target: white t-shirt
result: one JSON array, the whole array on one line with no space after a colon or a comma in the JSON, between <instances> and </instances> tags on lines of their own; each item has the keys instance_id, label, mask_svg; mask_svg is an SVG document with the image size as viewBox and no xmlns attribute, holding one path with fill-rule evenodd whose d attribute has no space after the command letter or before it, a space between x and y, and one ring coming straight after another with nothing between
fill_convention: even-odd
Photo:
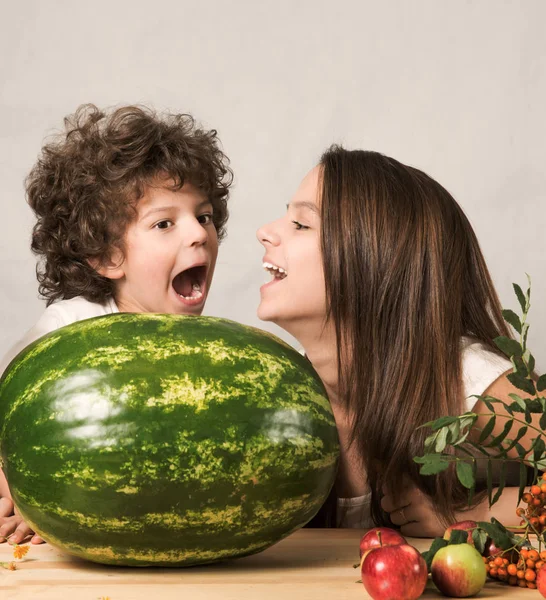
<instances>
[{"instance_id":1,"label":"white t-shirt","mask_svg":"<svg viewBox=\"0 0 546 600\"><path fill-rule=\"evenodd\" d=\"M466 401L465 411L471 411L478 400L470 396L480 395L501 375L512 368L510 360L496 354L487 348L480 342L468 337L463 337L461 341L462 361L462 373L464 390ZM363 496L351 498L338 498L337 527L344 528L371 528L375 525L371 518L370 512L371 492Z\"/></svg>"},{"instance_id":2,"label":"white t-shirt","mask_svg":"<svg viewBox=\"0 0 546 600\"><path fill-rule=\"evenodd\" d=\"M31 343L44 335L62 327L81 320L119 312L114 300L110 299L102 304L91 302L82 297L77 297L70 299L56 302L48 306L34 326L17 342L9 349L0 362L0 377L4 371L15 356L27 346Z\"/></svg>"}]
</instances>

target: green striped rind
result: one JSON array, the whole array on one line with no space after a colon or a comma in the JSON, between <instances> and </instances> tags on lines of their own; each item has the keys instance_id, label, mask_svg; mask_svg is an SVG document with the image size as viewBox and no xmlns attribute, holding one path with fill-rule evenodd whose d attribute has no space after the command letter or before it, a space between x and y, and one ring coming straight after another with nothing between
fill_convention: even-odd
<instances>
[{"instance_id":1,"label":"green striped rind","mask_svg":"<svg viewBox=\"0 0 546 600\"><path fill-rule=\"evenodd\" d=\"M0 382L1 454L14 497L24 517L50 542L71 553L100 563L137 565L185 565L202 563L258 552L305 524L323 503L333 483L338 455L337 433L330 406L320 380L305 358L271 334L222 319L165 315L117 314L76 323L39 339L15 359Z\"/></svg>"}]
</instances>

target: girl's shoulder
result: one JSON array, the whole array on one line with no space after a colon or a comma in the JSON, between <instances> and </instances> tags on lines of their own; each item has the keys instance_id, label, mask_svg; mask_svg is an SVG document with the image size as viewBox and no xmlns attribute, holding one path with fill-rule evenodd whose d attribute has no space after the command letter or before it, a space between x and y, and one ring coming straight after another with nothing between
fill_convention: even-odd
<instances>
[{"instance_id":1,"label":"girl's shoulder","mask_svg":"<svg viewBox=\"0 0 546 600\"><path fill-rule=\"evenodd\" d=\"M492 350L480 341L471 337L463 337L461 340L461 352L462 374L465 398L467 398L467 410L471 410L477 400L468 396L478 395L482 394L494 381L504 373L512 368L510 360L504 356Z\"/></svg>"}]
</instances>

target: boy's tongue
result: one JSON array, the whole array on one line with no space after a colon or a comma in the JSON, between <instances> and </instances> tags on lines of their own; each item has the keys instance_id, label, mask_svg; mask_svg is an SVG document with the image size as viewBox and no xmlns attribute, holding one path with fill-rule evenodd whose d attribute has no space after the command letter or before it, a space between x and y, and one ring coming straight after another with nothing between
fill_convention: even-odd
<instances>
[{"instance_id":1,"label":"boy's tongue","mask_svg":"<svg viewBox=\"0 0 546 600\"><path fill-rule=\"evenodd\" d=\"M178 294L188 298L197 295L201 290L201 286L198 274L195 269L190 269L178 274L173 281L173 287Z\"/></svg>"}]
</instances>

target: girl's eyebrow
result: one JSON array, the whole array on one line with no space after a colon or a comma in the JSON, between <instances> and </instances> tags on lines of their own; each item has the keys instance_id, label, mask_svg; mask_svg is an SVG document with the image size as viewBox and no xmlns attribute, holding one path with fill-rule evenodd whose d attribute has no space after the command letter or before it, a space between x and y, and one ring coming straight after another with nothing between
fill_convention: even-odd
<instances>
[{"instance_id":1,"label":"girl's eyebrow","mask_svg":"<svg viewBox=\"0 0 546 600\"><path fill-rule=\"evenodd\" d=\"M315 204L311 203L312 202L301 201L297 201L286 205L287 209L291 207L296 208L306 208L318 215L319 213L318 209Z\"/></svg>"}]
</instances>

